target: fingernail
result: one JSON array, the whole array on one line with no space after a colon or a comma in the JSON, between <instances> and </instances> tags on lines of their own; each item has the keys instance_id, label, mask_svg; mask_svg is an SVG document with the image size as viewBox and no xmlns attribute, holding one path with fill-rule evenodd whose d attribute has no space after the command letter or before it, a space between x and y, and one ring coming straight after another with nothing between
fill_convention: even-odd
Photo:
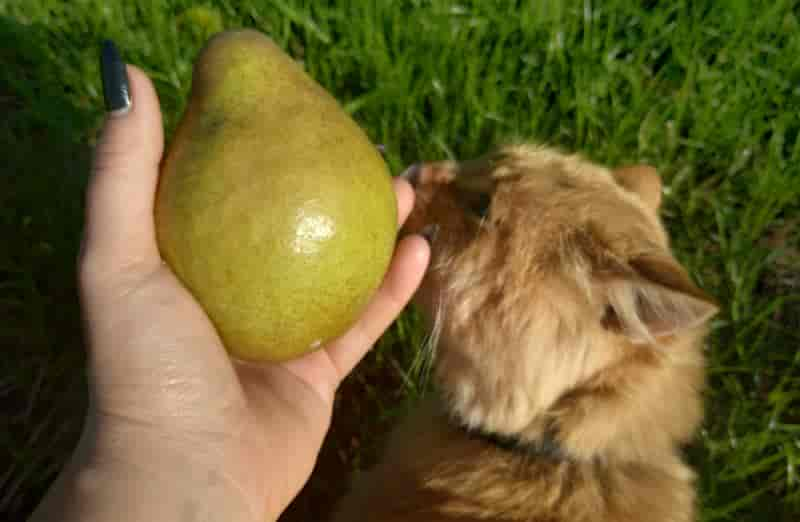
<instances>
[{"instance_id":1,"label":"fingernail","mask_svg":"<svg viewBox=\"0 0 800 522\"><path fill-rule=\"evenodd\" d=\"M128 78L125 64L122 59L116 46L111 40L105 40L102 45L101 58L101 70L105 105L107 112L113 115L121 115L125 114L130 110L131 102Z\"/></svg>"},{"instance_id":2,"label":"fingernail","mask_svg":"<svg viewBox=\"0 0 800 522\"><path fill-rule=\"evenodd\" d=\"M417 163L410 166L398 176L405 178L413 187L415 187L419 179L420 172L422 168L421 164Z\"/></svg>"},{"instance_id":3,"label":"fingernail","mask_svg":"<svg viewBox=\"0 0 800 522\"><path fill-rule=\"evenodd\" d=\"M438 224L429 224L420 231L420 235L424 237L429 244L431 244L435 241L439 231L440 227Z\"/></svg>"}]
</instances>

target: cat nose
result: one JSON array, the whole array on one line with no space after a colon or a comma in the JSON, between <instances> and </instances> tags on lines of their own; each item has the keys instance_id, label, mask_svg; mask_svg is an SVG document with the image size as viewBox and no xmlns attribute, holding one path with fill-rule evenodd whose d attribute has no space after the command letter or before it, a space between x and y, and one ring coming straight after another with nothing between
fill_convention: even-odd
<instances>
[{"instance_id":1,"label":"cat nose","mask_svg":"<svg viewBox=\"0 0 800 522\"><path fill-rule=\"evenodd\" d=\"M420 175L422 168L422 164L416 163L410 166L401 173L400 176L408 181L412 186L412 187L416 187L419 181Z\"/></svg>"}]
</instances>

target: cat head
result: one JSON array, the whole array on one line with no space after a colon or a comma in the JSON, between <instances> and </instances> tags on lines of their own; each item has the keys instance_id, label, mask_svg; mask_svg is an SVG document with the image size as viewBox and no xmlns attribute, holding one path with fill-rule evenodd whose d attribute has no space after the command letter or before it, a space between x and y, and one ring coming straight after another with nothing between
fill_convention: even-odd
<instances>
[{"instance_id":1,"label":"cat head","mask_svg":"<svg viewBox=\"0 0 800 522\"><path fill-rule=\"evenodd\" d=\"M403 229L416 233L429 226L438 227L432 245L431 265L414 300L438 335L435 358L436 378L454 413L468 424L506 433L520 432L563 395L612 365L629 350L652 350L685 336L702 335L704 325L717 309L714 301L698 288L670 252L668 236L657 215L661 201L661 180L654 168L643 166L609 169L546 147L514 144L472 161L427 163L412 166L403 175L415 185L416 204Z\"/></svg>"}]
</instances>

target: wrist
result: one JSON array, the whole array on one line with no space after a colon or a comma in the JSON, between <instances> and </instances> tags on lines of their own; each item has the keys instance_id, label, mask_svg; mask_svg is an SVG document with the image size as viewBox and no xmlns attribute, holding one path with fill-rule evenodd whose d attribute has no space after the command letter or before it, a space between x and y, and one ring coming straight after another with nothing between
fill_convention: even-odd
<instances>
[{"instance_id":1,"label":"wrist","mask_svg":"<svg viewBox=\"0 0 800 522\"><path fill-rule=\"evenodd\" d=\"M90 419L76 450L29 522L41 522L58 519L64 522L137 522L155 520L228 520L232 522L263 522L238 485L226 475L221 467L213 465L214 460L200 456L196 458L167 441L156 446L149 438L132 439L133 433L98 432Z\"/></svg>"}]
</instances>

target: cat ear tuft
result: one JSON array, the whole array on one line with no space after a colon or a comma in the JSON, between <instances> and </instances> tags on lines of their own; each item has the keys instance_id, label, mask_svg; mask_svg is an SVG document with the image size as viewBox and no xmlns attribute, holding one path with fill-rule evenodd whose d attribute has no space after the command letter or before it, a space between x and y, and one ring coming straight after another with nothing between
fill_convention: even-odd
<instances>
[{"instance_id":1,"label":"cat ear tuft","mask_svg":"<svg viewBox=\"0 0 800 522\"><path fill-rule=\"evenodd\" d=\"M631 166L618 168L612 171L613 176L620 185L626 189L637 194L651 208L658 209L661 203L662 189L662 181L657 171L654 167L647 165L635 165Z\"/></svg>"},{"instance_id":2,"label":"cat ear tuft","mask_svg":"<svg viewBox=\"0 0 800 522\"><path fill-rule=\"evenodd\" d=\"M651 343L658 339L685 331L702 325L718 312L719 308L714 299L697 287L679 263L671 255L642 255L629 262L630 271L610 278L605 284L607 304L603 323L607 328L619 331L636 344Z\"/></svg>"}]
</instances>

